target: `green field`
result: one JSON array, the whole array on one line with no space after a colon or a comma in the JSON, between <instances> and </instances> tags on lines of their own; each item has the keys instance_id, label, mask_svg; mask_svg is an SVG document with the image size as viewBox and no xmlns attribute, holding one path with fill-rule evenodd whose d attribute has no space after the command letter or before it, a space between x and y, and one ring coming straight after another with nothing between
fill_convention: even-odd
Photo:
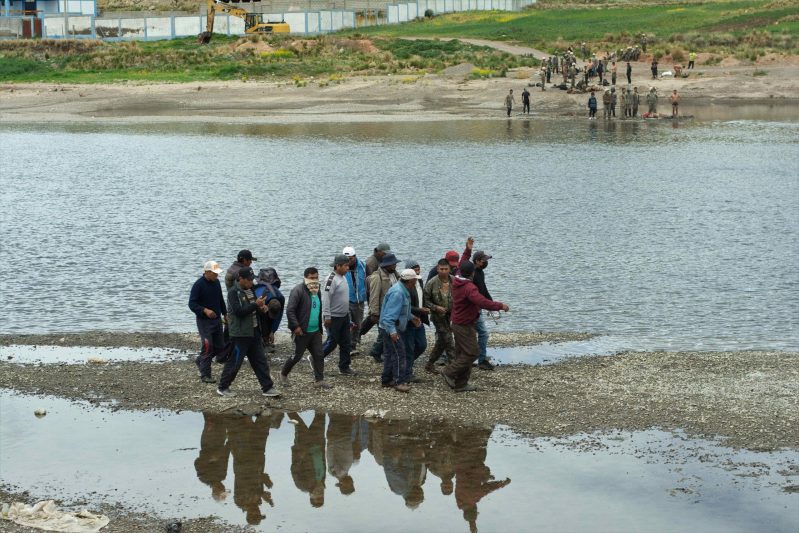
<instances>
[{"instance_id":1,"label":"green field","mask_svg":"<svg viewBox=\"0 0 799 533\"><path fill-rule=\"evenodd\" d=\"M474 64L474 77L503 76L508 69L537 64L532 58L517 57L489 48L469 45L458 41L421 40L413 42L400 37L453 37L516 41L550 52L586 41L592 51L613 50L636 44L640 31L649 34L651 52L678 60L689 51L714 52L714 61L730 55L753 61L769 52L796 54L799 31L799 0L670 3L656 6L641 0L634 4L619 0L588 6L550 0L545 5L519 13L497 12L474 12L448 15L406 24L367 28L307 39L285 36L239 38L216 35L210 45L198 46L193 38L148 42L107 42L83 40L30 40L0 41L0 81L33 82L115 82L128 80L180 82L243 79L289 79L298 85L335 83L344 76L386 74L404 75L403 83L412 83L415 77L462 63Z\"/></svg>"}]
</instances>

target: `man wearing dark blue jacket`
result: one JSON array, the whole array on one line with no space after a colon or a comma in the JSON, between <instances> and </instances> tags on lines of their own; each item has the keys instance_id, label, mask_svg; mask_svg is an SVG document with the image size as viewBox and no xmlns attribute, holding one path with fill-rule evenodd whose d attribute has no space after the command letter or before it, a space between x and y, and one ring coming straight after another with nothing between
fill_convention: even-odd
<instances>
[{"instance_id":1,"label":"man wearing dark blue jacket","mask_svg":"<svg viewBox=\"0 0 799 533\"><path fill-rule=\"evenodd\" d=\"M226 317L227 313L225 302L218 277L223 271L217 262L213 261L205 262L203 275L192 285L188 306L196 316L196 322L201 341L201 348L200 353L195 362L198 367L201 380L206 383L216 383L211 374L211 365L212 357L219 354L224 348L222 317Z\"/></svg>"}]
</instances>

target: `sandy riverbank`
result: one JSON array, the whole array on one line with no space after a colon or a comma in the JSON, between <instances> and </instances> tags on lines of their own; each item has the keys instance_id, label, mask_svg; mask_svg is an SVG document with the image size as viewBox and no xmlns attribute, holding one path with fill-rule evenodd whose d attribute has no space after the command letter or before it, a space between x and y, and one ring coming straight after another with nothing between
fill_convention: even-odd
<instances>
[{"instance_id":1,"label":"sandy riverbank","mask_svg":"<svg viewBox=\"0 0 799 533\"><path fill-rule=\"evenodd\" d=\"M180 123L184 122L259 123L369 122L490 118L503 118L502 101L510 87L518 94L530 79L531 70L509 71L508 77L479 80L466 79L471 68L454 67L449 74L417 76L389 76L353 77L322 87L313 79L303 88L289 82L243 81L189 83L47 84L0 84L0 121L28 123L42 122L139 123ZM653 84L661 96L660 111L670 111L666 96L676 87L683 96L682 114L691 114L709 103L728 104L752 102L799 103L799 63L793 59L775 59L752 65L732 64L697 68L689 78L650 80L648 64L634 63L633 82L643 91ZM538 116L583 115L587 94L567 94L561 90L532 88L532 110ZM669 70L670 64L661 64L661 71Z\"/></svg>"},{"instance_id":2,"label":"sandy riverbank","mask_svg":"<svg viewBox=\"0 0 799 533\"><path fill-rule=\"evenodd\" d=\"M28 365L0 362L0 388L84 400L97 404L114 401L114 409L219 410L252 403L290 410L317 409L359 414L369 409L385 409L388 417L431 420L448 419L468 425L504 424L535 436L560 436L613 429L632 430L651 428L684 429L694 436L720 437L730 446L759 450L799 449L799 353L747 351L743 352L678 352L626 353L610 357L582 357L547 366L503 366L492 372L474 371L473 382L480 391L457 395L444 386L439 377L418 372L425 382L414 385L410 395L379 387L379 366L366 356L355 357L353 366L360 374L353 378L338 375L332 362L327 365L329 381L335 386L330 392L312 389L310 368L304 361L291 373L292 384L281 399L265 401L250 370L244 369L234 385L238 395L234 398L219 398L212 385L199 383L191 355L164 363L121 362L104 365ZM145 334L106 334L104 345L153 345L156 338ZM289 339L282 338L270 362L274 374L290 350ZM174 334L162 347L188 347L197 341L190 335ZM43 344L44 337L2 337L2 344L25 342ZM516 337L527 345L534 336ZM222 366L215 364L214 375L218 376ZM64 336L49 339L55 342Z\"/></svg>"}]
</instances>

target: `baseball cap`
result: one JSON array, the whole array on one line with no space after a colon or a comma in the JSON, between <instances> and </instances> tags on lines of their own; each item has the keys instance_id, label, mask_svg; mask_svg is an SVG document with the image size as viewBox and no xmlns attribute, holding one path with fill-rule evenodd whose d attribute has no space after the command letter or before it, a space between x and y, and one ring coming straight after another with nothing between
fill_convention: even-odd
<instances>
[{"instance_id":1,"label":"baseball cap","mask_svg":"<svg viewBox=\"0 0 799 533\"><path fill-rule=\"evenodd\" d=\"M339 265L348 264L349 264L349 257L343 254L336 254L333 263L330 264L331 267L335 267Z\"/></svg>"},{"instance_id":2,"label":"baseball cap","mask_svg":"<svg viewBox=\"0 0 799 533\"><path fill-rule=\"evenodd\" d=\"M254 273L251 267L244 267L239 270L237 275L237 279L253 279L254 277Z\"/></svg>"},{"instance_id":3,"label":"baseball cap","mask_svg":"<svg viewBox=\"0 0 799 533\"><path fill-rule=\"evenodd\" d=\"M413 269L408 268L403 270L400 274L400 278L404 281L415 279L421 279L421 276L417 274L416 273Z\"/></svg>"},{"instance_id":4,"label":"baseball cap","mask_svg":"<svg viewBox=\"0 0 799 533\"><path fill-rule=\"evenodd\" d=\"M492 258L492 256L487 254L485 251L479 250L474 253L473 257L473 261L483 260L487 260Z\"/></svg>"},{"instance_id":5,"label":"baseball cap","mask_svg":"<svg viewBox=\"0 0 799 533\"><path fill-rule=\"evenodd\" d=\"M273 298L268 302L267 307L267 311L269 318L277 318L282 310L282 305L280 301Z\"/></svg>"},{"instance_id":6,"label":"baseball cap","mask_svg":"<svg viewBox=\"0 0 799 533\"><path fill-rule=\"evenodd\" d=\"M391 249L389 244L385 243L381 243L375 248L379 251L385 252L389 252Z\"/></svg>"},{"instance_id":7,"label":"baseball cap","mask_svg":"<svg viewBox=\"0 0 799 533\"><path fill-rule=\"evenodd\" d=\"M252 255L251 251L247 249L242 249L244 250L239 251L237 256L237 260L248 260L255 261L258 259Z\"/></svg>"},{"instance_id":8,"label":"baseball cap","mask_svg":"<svg viewBox=\"0 0 799 533\"><path fill-rule=\"evenodd\" d=\"M460 258L459 253L453 250L449 250L451 251L447 251L444 257L448 262L451 266L457 266L458 263Z\"/></svg>"},{"instance_id":9,"label":"baseball cap","mask_svg":"<svg viewBox=\"0 0 799 533\"><path fill-rule=\"evenodd\" d=\"M213 261L207 261L204 265L203 272L210 271L218 275L224 271L217 262Z\"/></svg>"},{"instance_id":10,"label":"baseball cap","mask_svg":"<svg viewBox=\"0 0 799 533\"><path fill-rule=\"evenodd\" d=\"M356 256L356 253L354 247L348 246L342 250L342 254L348 257Z\"/></svg>"}]
</instances>

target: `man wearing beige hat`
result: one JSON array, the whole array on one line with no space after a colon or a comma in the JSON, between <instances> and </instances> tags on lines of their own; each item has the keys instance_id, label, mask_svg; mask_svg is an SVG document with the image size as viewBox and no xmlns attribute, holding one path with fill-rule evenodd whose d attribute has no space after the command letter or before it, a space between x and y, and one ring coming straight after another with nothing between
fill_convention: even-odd
<instances>
[{"instance_id":1,"label":"man wearing beige hat","mask_svg":"<svg viewBox=\"0 0 799 533\"><path fill-rule=\"evenodd\" d=\"M201 348L200 353L195 362L199 370L201 380L206 383L216 383L211 374L211 365L212 357L219 354L224 347L222 317L226 317L227 311L218 276L224 271L216 261L207 261L203 268L203 274L192 286L188 305L190 309L196 316L196 322L201 341Z\"/></svg>"},{"instance_id":2,"label":"man wearing beige hat","mask_svg":"<svg viewBox=\"0 0 799 533\"><path fill-rule=\"evenodd\" d=\"M405 269L400 273L399 282L395 284L387 291L381 307L379 326L384 345L383 370L381 377L381 384L385 387L392 387L399 392L409 392L407 365L406 347L402 335L409 325L420 326L421 320L411 314L411 300L410 291L415 289L421 276L412 269Z\"/></svg>"}]
</instances>

